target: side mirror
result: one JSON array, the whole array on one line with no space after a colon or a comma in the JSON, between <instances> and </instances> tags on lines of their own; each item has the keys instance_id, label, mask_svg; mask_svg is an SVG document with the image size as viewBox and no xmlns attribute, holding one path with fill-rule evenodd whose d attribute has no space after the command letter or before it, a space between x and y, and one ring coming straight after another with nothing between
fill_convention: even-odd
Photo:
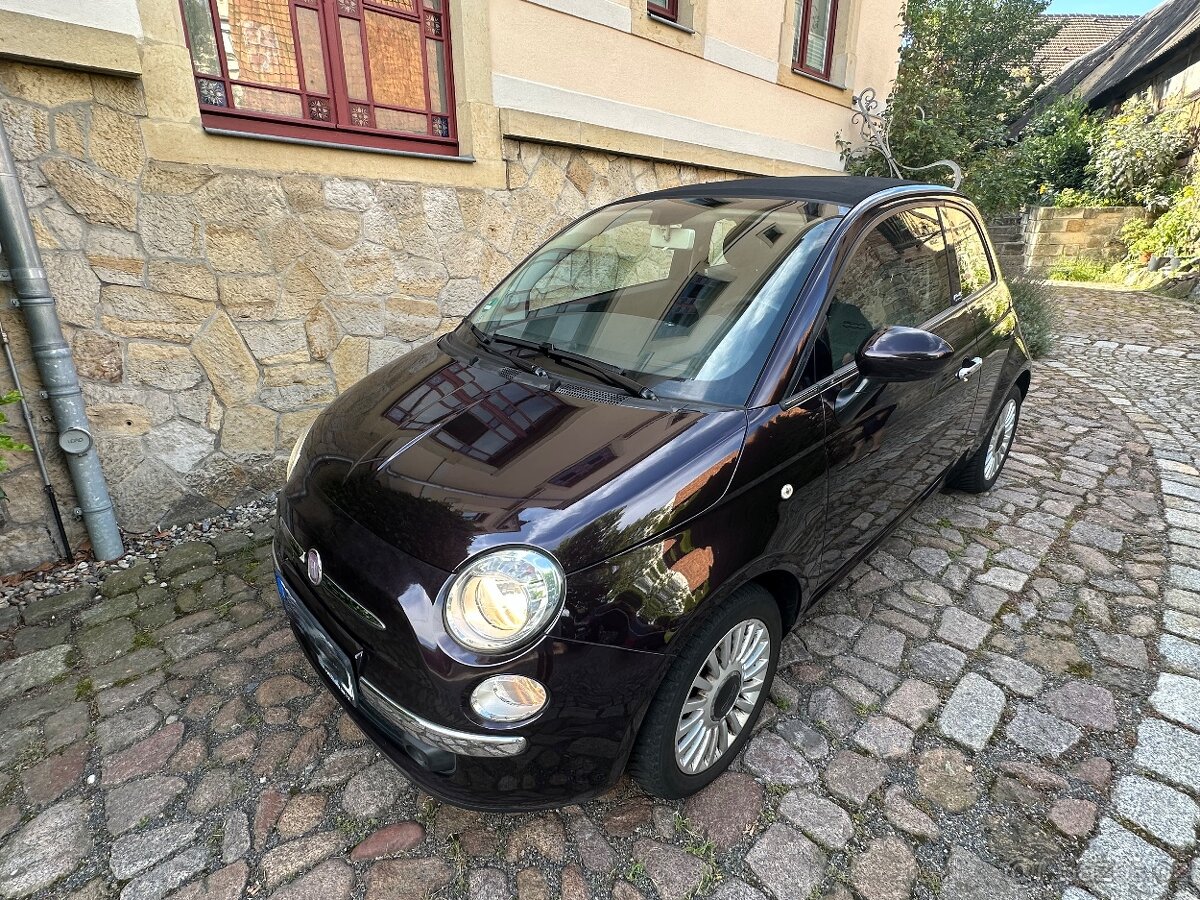
<instances>
[{"instance_id":1,"label":"side mirror","mask_svg":"<svg viewBox=\"0 0 1200 900\"><path fill-rule=\"evenodd\" d=\"M862 378L877 382L909 382L927 379L939 373L954 355L953 347L937 335L918 329L899 326L891 326L878 331L869 338L856 354L856 363Z\"/></svg>"}]
</instances>

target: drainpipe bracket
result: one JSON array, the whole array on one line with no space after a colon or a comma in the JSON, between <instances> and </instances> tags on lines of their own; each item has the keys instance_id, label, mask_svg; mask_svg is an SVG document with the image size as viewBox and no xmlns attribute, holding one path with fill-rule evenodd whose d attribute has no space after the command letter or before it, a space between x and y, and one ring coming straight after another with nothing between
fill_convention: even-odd
<instances>
[{"instance_id":1,"label":"drainpipe bracket","mask_svg":"<svg viewBox=\"0 0 1200 900\"><path fill-rule=\"evenodd\" d=\"M9 269L0 268L0 282L12 282L12 275Z\"/></svg>"}]
</instances>

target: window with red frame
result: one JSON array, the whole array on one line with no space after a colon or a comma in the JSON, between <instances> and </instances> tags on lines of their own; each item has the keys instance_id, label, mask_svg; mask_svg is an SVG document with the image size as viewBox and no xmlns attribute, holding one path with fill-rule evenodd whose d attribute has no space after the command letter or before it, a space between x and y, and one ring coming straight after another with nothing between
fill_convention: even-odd
<instances>
[{"instance_id":1,"label":"window with red frame","mask_svg":"<svg viewBox=\"0 0 1200 900\"><path fill-rule=\"evenodd\" d=\"M453 155L458 152L450 68L450 30L445 0L181 0L203 121L207 127L279 137Z\"/></svg>"},{"instance_id":2,"label":"window with red frame","mask_svg":"<svg viewBox=\"0 0 1200 900\"><path fill-rule=\"evenodd\" d=\"M648 12L661 17L674 21L678 21L679 11L679 0L648 0L647 5Z\"/></svg>"},{"instance_id":3,"label":"window with red frame","mask_svg":"<svg viewBox=\"0 0 1200 900\"><path fill-rule=\"evenodd\" d=\"M796 0L796 23L797 31L794 58L794 69L826 80L831 77L836 25L837 0Z\"/></svg>"}]
</instances>

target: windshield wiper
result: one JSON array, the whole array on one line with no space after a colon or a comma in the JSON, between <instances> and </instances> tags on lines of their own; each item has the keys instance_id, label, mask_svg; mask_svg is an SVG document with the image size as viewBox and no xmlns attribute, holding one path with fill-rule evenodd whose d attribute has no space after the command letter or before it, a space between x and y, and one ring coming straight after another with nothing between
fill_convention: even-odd
<instances>
[{"instance_id":1,"label":"windshield wiper","mask_svg":"<svg viewBox=\"0 0 1200 900\"><path fill-rule=\"evenodd\" d=\"M585 356L558 348L549 342L537 342L497 333L490 335L494 340L529 349L535 350L556 361L588 370L604 381L621 388L633 396L648 400L656 400L657 396L648 386L629 376L620 368Z\"/></svg>"},{"instance_id":2,"label":"windshield wiper","mask_svg":"<svg viewBox=\"0 0 1200 900\"><path fill-rule=\"evenodd\" d=\"M550 377L545 369L529 362L513 353L500 348L494 345L495 336L479 328L473 323L469 323L470 331L478 343L490 353L504 360L515 368L540 378Z\"/></svg>"}]
</instances>

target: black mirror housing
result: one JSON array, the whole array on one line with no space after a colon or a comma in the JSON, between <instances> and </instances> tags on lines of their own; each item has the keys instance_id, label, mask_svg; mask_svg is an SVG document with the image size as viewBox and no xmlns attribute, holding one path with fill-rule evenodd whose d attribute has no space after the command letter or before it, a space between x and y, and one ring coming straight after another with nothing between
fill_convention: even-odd
<instances>
[{"instance_id":1,"label":"black mirror housing","mask_svg":"<svg viewBox=\"0 0 1200 900\"><path fill-rule=\"evenodd\" d=\"M924 330L900 326L891 326L877 331L866 341L856 354L856 363L863 378L880 382L909 382L927 379L939 373L954 355L954 348L940 337Z\"/></svg>"}]
</instances>

